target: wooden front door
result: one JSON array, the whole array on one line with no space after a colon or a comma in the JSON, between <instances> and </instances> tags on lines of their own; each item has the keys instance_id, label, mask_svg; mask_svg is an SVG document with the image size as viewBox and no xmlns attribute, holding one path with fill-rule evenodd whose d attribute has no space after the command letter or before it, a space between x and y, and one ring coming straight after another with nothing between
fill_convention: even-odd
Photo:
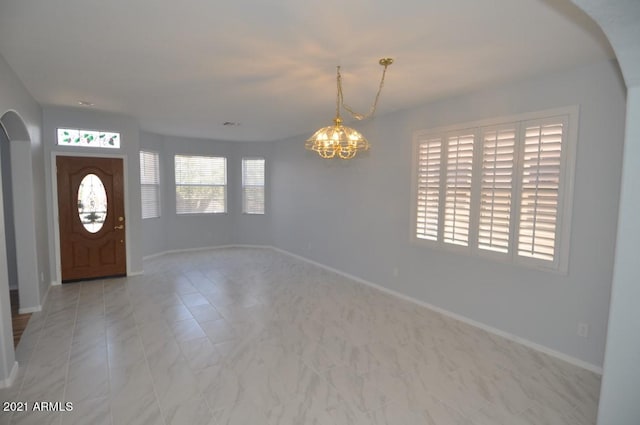
<instances>
[{"instance_id":1,"label":"wooden front door","mask_svg":"<svg viewBox=\"0 0 640 425\"><path fill-rule=\"evenodd\" d=\"M61 263L62 282L112 276L126 276L126 256L124 202L123 160L118 158L73 157L60 156L56 158L58 198Z\"/></svg>"}]
</instances>

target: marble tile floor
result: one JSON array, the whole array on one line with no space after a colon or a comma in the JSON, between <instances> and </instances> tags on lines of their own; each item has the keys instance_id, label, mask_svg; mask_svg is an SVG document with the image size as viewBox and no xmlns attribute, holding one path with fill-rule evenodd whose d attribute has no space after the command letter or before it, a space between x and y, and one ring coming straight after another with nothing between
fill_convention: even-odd
<instances>
[{"instance_id":1,"label":"marble tile floor","mask_svg":"<svg viewBox=\"0 0 640 425\"><path fill-rule=\"evenodd\" d=\"M0 424L183 425L365 425L582 425L595 423L600 383L597 375L535 351L272 250L236 248L167 255L146 261L143 276L70 284L51 288L44 311L34 314L15 352L20 364L18 380L11 388L0 390L0 401L25 401L30 412L0 413ZM34 401L73 402L73 411L32 412Z\"/></svg>"}]
</instances>

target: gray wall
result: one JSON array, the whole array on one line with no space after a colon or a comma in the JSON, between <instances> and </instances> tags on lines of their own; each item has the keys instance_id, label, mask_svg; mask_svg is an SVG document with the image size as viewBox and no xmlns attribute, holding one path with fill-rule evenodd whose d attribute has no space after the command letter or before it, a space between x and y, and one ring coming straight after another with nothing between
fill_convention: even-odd
<instances>
[{"instance_id":1,"label":"gray wall","mask_svg":"<svg viewBox=\"0 0 640 425\"><path fill-rule=\"evenodd\" d=\"M2 185L5 235L7 265L9 285L10 290L18 290L18 277L15 233L14 210L12 187L12 179L10 142L7 137L3 129L0 129L0 150L2 173Z\"/></svg>"},{"instance_id":2,"label":"gray wall","mask_svg":"<svg viewBox=\"0 0 640 425\"><path fill-rule=\"evenodd\" d=\"M222 214L207 214L177 215L175 207L175 187L174 158L176 154L217 156L224 156L228 158L227 167L230 167L233 148L231 143L215 142L199 139L183 138L168 136L159 136L158 139L163 139L163 147L161 159L162 203L162 217L160 221L164 229L166 241L163 251L179 250L215 246L228 245L232 243L233 228L232 207L232 193L229 193L228 206L228 213ZM157 252L153 247L146 247L145 256ZM146 233L147 220L142 220ZM228 185L232 185L232 180L229 175Z\"/></svg>"},{"instance_id":3,"label":"gray wall","mask_svg":"<svg viewBox=\"0 0 640 425\"><path fill-rule=\"evenodd\" d=\"M43 147L41 135L42 117L42 110L24 87L19 79L0 55L0 117L7 111L14 111L21 119L28 133L28 140L20 140L16 142L30 143L31 159L31 177L14 182L14 190L24 188L25 182L29 185L34 198L27 203L32 203L33 207L29 213L34 215L33 219L35 227L35 245L37 270L32 270L35 278L35 287L21 292L21 307L38 308L48 290L50 281L47 236L47 214L44 208L45 184L43 166ZM30 240L21 242L31 248L34 242ZM16 235L17 239L24 236L30 237L34 235ZM27 147L19 146L21 150ZM19 172L26 172L20 168Z\"/></svg>"},{"instance_id":4,"label":"gray wall","mask_svg":"<svg viewBox=\"0 0 640 425\"><path fill-rule=\"evenodd\" d=\"M241 182L242 184L241 161L243 156L261 156L267 158L267 191L269 186L270 155L273 147L273 143L245 143L174 137L142 132L140 136L141 148L158 152L160 156L161 203L162 208L161 217L142 220L143 238L143 255L147 256L167 251L240 244L271 245L271 216L267 205L266 215L242 215ZM227 214L216 214L177 215L175 211L175 192L174 157L178 154L213 156L227 156Z\"/></svg>"},{"instance_id":5,"label":"gray wall","mask_svg":"<svg viewBox=\"0 0 640 425\"><path fill-rule=\"evenodd\" d=\"M32 166L32 182L35 229L35 250L37 269L34 274L42 273L39 286L37 279L28 286L29 294L21 294L21 298L29 296L30 307L37 307L45 296L50 278L46 239L46 211L42 208L38 209L44 202L44 185L42 165L43 152L41 138L42 111L40 107L30 95L4 59L0 55L0 117L8 111L15 111L23 121L28 133L28 140L22 140L23 143L30 142ZM3 247L0 254L0 380L7 378L14 361L13 346L11 332L9 304L7 287L6 254ZM4 240L4 229L0 229L2 234Z\"/></svg>"},{"instance_id":6,"label":"gray wall","mask_svg":"<svg viewBox=\"0 0 640 425\"><path fill-rule=\"evenodd\" d=\"M35 227L38 263L38 268L40 280L40 294L46 294L53 279L50 270L49 243L48 239L49 221L50 216L47 211L46 204L47 189L45 171L45 153L43 137L41 137L41 128L42 118L40 117L37 128L37 137L34 136L35 130L28 124L29 131L31 135L32 168L33 178L33 212L35 216ZM41 302L45 302L42 298Z\"/></svg>"},{"instance_id":7,"label":"gray wall","mask_svg":"<svg viewBox=\"0 0 640 425\"><path fill-rule=\"evenodd\" d=\"M9 280L11 273L11 262L15 263L15 258L9 255L8 251L12 248L12 242L7 240L11 237L11 231L7 232L5 228L4 208L0 208L0 236L5 242L0 242L0 382L4 383L0 387L10 385L10 376L13 370L15 362L15 354L13 344L13 339L11 321L11 311L9 293ZM0 129L0 143L9 143L4 134L4 130ZM4 149L0 154L4 155L0 162L0 167L5 166ZM0 190L0 201L3 201L3 195L4 190ZM6 186L4 179L0 188L4 189ZM17 270L13 270L15 274L13 278L17 279ZM0 176L4 174L4 170L2 170ZM13 244L15 247L15 240Z\"/></svg>"},{"instance_id":8,"label":"gray wall","mask_svg":"<svg viewBox=\"0 0 640 425\"><path fill-rule=\"evenodd\" d=\"M640 234L640 224L638 211L640 211L640 191L637 186L640 176L640 86L630 86L628 92L626 136L618 235L616 249L616 258L607 341L607 346L598 420L598 424L621 424L630 425L637 424L640 417L640 406L637 401L640 388L640 315L638 305L640 298L640 271L638 267Z\"/></svg>"},{"instance_id":9,"label":"gray wall","mask_svg":"<svg viewBox=\"0 0 640 425\"><path fill-rule=\"evenodd\" d=\"M627 90L626 129L615 259L604 369L597 423L601 425L637 425L640 417L640 404L637 399L640 389L640 311L637 304L640 297L640 269L637 262L640 257L640 223L638 212L640 208L640 192L638 184L640 177L640 25L640 2L620 0L573 0L582 8L601 26L615 50L623 72Z\"/></svg>"},{"instance_id":10,"label":"gray wall","mask_svg":"<svg viewBox=\"0 0 640 425\"><path fill-rule=\"evenodd\" d=\"M0 388L8 386L12 384L11 377L15 367L15 354L13 344L13 339L11 321L11 313L8 282L7 253L5 243L0 243ZM4 208L0 208L0 237L6 239L4 224ZM2 201L2 193L0 190L0 201Z\"/></svg>"},{"instance_id":11,"label":"gray wall","mask_svg":"<svg viewBox=\"0 0 640 425\"><path fill-rule=\"evenodd\" d=\"M350 162L324 161L302 148L304 136L278 142L273 156L272 189L273 235L276 246L446 310L581 360L597 367L602 366L612 271L624 128L625 92L616 63L607 62L571 71L501 86L433 103L423 107L376 118L358 127L370 140L372 151ZM412 131L565 106L580 105L580 116L569 266L568 275L546 272L427 248L410 243L411 173ZM577 327L580 322L589 324L589 338L577 337Z\"/></svg>"},{"instance_id":12,"label":"gray wall","mask_svg":"<svg viewBox=\"0 0 640 425\"><path fill-rule=\"evenodd\" d=\"M125 116L95 111L90 109L54 107L45 107L43 111L43 134L45 158L44 165L44 172L46 184L46 207L48 218L48 242L51 266L51 274L56 282L60 281L58 274L59 260L56 256L59 251L55 241L54 235L57 224L54 220L58 211L54 211L52 163L54 154L77 155L96 155L100 156L123 155L125 159L125 202L127 246L127 269L130 274L142 273L142 235L139 164L140 131L136 120ZM121 136L121 148L117 150L97 148L56 146L57 128L64 127L119 132Z\"/></svg>"}]
</instances>

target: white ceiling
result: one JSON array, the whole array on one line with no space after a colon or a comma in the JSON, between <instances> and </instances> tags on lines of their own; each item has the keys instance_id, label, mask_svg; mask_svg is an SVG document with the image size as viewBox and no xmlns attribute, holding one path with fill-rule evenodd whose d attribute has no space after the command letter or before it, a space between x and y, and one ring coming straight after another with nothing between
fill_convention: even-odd
<instances>
[{"instance_id":1,"label":"white ceiling","mask_svg":"<svg viewBox=\"0 0 640 425\"><path fill-rule=\"evenodd\" d=\"M396 60L389 69L378 115L486 86L615 57L602 33L591 20L567 0L224 0L0 0L0 52L38 102L44 105L77 106L80 100L95 103L94 109L123 113L138 118L142 129L162 134L229 140L262 141L306 134L331 123L335 105L335 65L342 65L345 101L355 109L366 113L374 95L382 68L376 62L386 55ZM240 122L240 126L222 126L225 121Z\"/></svg>"}]
</instances>

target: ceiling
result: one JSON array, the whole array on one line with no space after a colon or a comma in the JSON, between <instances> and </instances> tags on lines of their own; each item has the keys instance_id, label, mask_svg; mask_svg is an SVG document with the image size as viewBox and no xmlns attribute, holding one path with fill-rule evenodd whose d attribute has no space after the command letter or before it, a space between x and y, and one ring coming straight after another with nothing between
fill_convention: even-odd
<instances>
[{"instance_id":1,"label":"ceiling","mask_svg":"<svg viewBox=\"0 0 640 425\"><path fill-rule=\"evenodd\" d=\"M335 109L335 65L342 65L345 102L357 110L366 112L373 100L382 69L377 60L388 55L396 60L388 72L377 115L382 114L485 87L615 57L605 37L593 22L567 0L239 0L228 1L196 0L1 0L0 5L0 52L36 100L43 105L78 106L79 100L93 103L92 109L122 113L136 118L143 130L164 134L223 140L266 141L307 134L330 123ZM224 122L235 122L241 125L225 126Z\"/></svg>"}]
</instances>

